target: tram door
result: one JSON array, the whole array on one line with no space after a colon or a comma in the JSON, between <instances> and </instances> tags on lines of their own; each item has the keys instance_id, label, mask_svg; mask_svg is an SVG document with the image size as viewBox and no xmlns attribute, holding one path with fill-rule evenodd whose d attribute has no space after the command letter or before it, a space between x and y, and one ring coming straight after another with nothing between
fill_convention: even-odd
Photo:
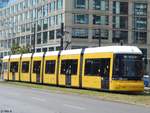
<instances>
[{"instance_id":1,"label":"tram door","mask_svg":"<svg viewBox=\"0 0 150 113\"><path fill-rule=\"evenodd\" d=\"M16 72L12 71L12 80L15 80L15 73Z\"/></svg>"},{"instance_id":2,"label":"tram door","mask_svg":"<svg viewBox=\"0 0 150 113\"><path fill-rule=\"evenodd\" d=\"M109 89L109 79L110 65L110 60L108 57L107 59L103 59L101 63L101 75L100 73L101 77L101 88L105 90Z\"/></svg>"},{"instance_id":3,"label":"tram door","mask_svg":"<svg viewBox=\"0 0 150 113\"><path fill-rule=\"evenodd\" d=\"M18 62L11 62L11 66L10 69L12 70L10 70L12 73L12 80L16 80L16 74L18 71Z\"/></svg>"},{"instance_id":4,"label":"tram door","mask_svg":"<svg viewBox=\"0 0 150 113\"><path fill-rule=\"evenodd\" d=\"M71 86L71 66L70 64L66 70L66 86Z\"/></svg>"},{"instance_id":5,"label":"tram door","mask_svg":"<svg viewBox=\"0 0 150 113\"><path fill-rule=\"evenodd\" d=\"M77 59L63 59L61 62L61 70L60 70L63 77L63 83L64 81L63 85L67 85L65 86L69 87L73 86L76 81L75 81L78 76L77 75L78 61Z\"/></svg>"},{"instance_id":6,"label":"tram door","mask_svg":"<svg viewBox=\"0 0 150 113\"><path fill-rule=\"evenodd\" d=\"M34 64L34 68L36 75L36 82L39 83L40 83L40 73L41 65L41 61L35 61Z\"/></svg>"}]
</instances>

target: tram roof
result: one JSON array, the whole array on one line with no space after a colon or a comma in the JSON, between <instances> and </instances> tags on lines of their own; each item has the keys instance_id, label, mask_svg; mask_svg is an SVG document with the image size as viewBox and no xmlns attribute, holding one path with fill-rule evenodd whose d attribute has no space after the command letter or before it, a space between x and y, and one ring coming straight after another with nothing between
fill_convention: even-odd
<instances>
[{"instance_id":1,"label":"tram roof","mask_svg":"<svg viewBox=\"0 0 150 113\"><path fill-rule=\"evenodd\" d=\"M4 56L3 59L9 59L9 56Z\"/></svg>"},{"instance_id":2,"label":"tram roof","mask_svg":"<svg viewBox=\"0 0 150 113\"><path fill-rule=\"evenodd\" d=\"M84 52L85 53L92 53L105 52L109 52L116 53L120 54L118 53L127 54L142 54L141 50L137 47L135 46L103 46L105 47L100 47L86 48ZM81 54L82 49L76 49L72 50L65 50L61 51L61 55ZM58 55L59 51L54 51L50 52L46 52L45 56L51 56L51 55L53 56ZM42 53L34 53L34 55L32 56L37 57L43 57L44 53L45 52L40 52ZM21 54L16 54L18 55L11 55L10 58L20 58L21 56ZM31 57L32 55L32 53L26 53L28 54L23 54L22 57ZM6 56L2 59L9 59L9 56Z\"/></svg>"},{"instance_id":3,"label":"tram roof","mask_svg":"<svg viewBox=\"0 0 150 113\"><path fill-rule=\"evenodd\" d=\"M106 52L118 53L129 54L142 54L141 50L137 47L135 46L103 46L105 47L100 47L90 48L86 48L84 53L91 53Z\"/></svg>"},{"instance_id":4,"label":"tram roof","mask_svg":"<svg viewBox=\"0 0 150 113\"><path fill-rule=\"evenodd\" d=\"M53 51L49 52L46 52L45 56L57 56L59 52L60 51Z\"/></svg>"},{"instance_id":5,"label":"tram roof","mask_svg":"<svg viewBox=\"0 0 150 113\"><path fill-rule=\"evenodd\" d=\"M34 53L33 57L43 57L44 53L45 52L42 52L38 53Z\"/></svg>"},{"instance_id":6,"label":"tram roof","mask_svg":"<svg viewBox=\"0 0 150 113\"><path fill-rule=\"evenodd\" d=\"M9 57L13 59L14 58L20 58L21 56L21 54L16 54L18 55L12 55Z\"/></svg>"},{"instance_id":7,"label":"tram roof","mask_svg":"<svg viewBox=\"0 0 150 113\"><path fill-rule=\"evenodd\" d=\"M32 56L32 53L26 53L28 54L24 54L23 53L22 58L28 58Z\"/></svg>"},{"instance_id":8,"label":"tram roof","mask_svg":"<svg viewBox=\"0 0 150 113\"><path fill-rule=\"evenodd\" d=\"M61 55L66 55L77 54L81 54L82 49L75 49L71 50L63 50L61 53Z\"/></svg>"}]
</instances>

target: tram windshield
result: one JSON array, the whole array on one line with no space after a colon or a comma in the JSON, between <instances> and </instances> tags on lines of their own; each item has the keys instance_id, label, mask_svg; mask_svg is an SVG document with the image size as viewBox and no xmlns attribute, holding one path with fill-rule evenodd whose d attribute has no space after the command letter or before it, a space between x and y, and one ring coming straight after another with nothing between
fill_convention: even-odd
<instances>
[{"instance_id":1,"label":"tram windshield","mask_svg":"<svg viewBox=\"0 0 150 113\"><path fill-rule=\"evenodd\" d=\"M142 79L143 75L143 66L142 55L138 55L124 54L116 54L114 59L113 74L113 79L120 79L135 80Z\"/></svg>"}]
</instances>

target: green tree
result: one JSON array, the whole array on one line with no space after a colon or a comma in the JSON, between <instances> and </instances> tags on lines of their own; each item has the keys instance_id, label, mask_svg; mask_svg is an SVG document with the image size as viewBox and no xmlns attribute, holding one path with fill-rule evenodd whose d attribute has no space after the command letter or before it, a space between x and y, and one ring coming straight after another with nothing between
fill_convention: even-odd
<instances>
[{"instance_id":1,"label":"green tree","mask_svg":"<svg viewBox=\"0 0 150 113\"><path fill-rule=\"evenodd\" d=\"M17 44L13 44L11 50L11 54L20 54L29 53L30 51L30 45L27 45L27 47L24 46L22 47Z\"/></svg>"}]
</instances>

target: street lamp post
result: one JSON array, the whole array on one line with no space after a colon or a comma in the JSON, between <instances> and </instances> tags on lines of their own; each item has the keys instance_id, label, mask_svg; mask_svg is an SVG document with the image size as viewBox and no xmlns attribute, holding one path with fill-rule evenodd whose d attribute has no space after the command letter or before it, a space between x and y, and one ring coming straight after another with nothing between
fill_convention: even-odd
<instances>
[{"instance_id":1,"label":"street lamp post","mask_svg":"<svg viewBox=\"0 0 150 113\"><path fill-rule=\"evenodd\" d=\"M63 42L64 30L64 23L61 23L61 39L60 44L61 50L65 49L63 47Z\"/></svg>"},{"instance_id":2,"label":"street lamp post","mask_svg":"<svg viewBox=\"0 0 150 113\"><path fill-rule=\"evenodd\" d=\"M35 20L34 27L34 34L33 38L34 36L33 41L33 54L35 51L35 42L36 30L36 22Z\"/></svg>"},{"instance_id":3,"label":"street lamp post","mask_svg":"<svg viewBox=\"0 0 150 113\"><path fill-rule=\"evenodd\" d=\"M71 41L65 41L66 45L64 48L64 36L65 34L69 34L69 32L68 31L64 31L64 23L61 23L60 32L59 31L57 35L56 33L57 37L61 38L60 39L60 50L64 50L65 48L65 51L70 43L71 45Z\"/></svg>"},{"instance_id":4,"label":"street lamp post","mask_svg":"<svg viewBox=\"0 0 150 113\"><path fill-rule=\"evenodd\" d=\"M101 30L99 28L99 48L101 45Z\"/></svg>"}]
</instances>

